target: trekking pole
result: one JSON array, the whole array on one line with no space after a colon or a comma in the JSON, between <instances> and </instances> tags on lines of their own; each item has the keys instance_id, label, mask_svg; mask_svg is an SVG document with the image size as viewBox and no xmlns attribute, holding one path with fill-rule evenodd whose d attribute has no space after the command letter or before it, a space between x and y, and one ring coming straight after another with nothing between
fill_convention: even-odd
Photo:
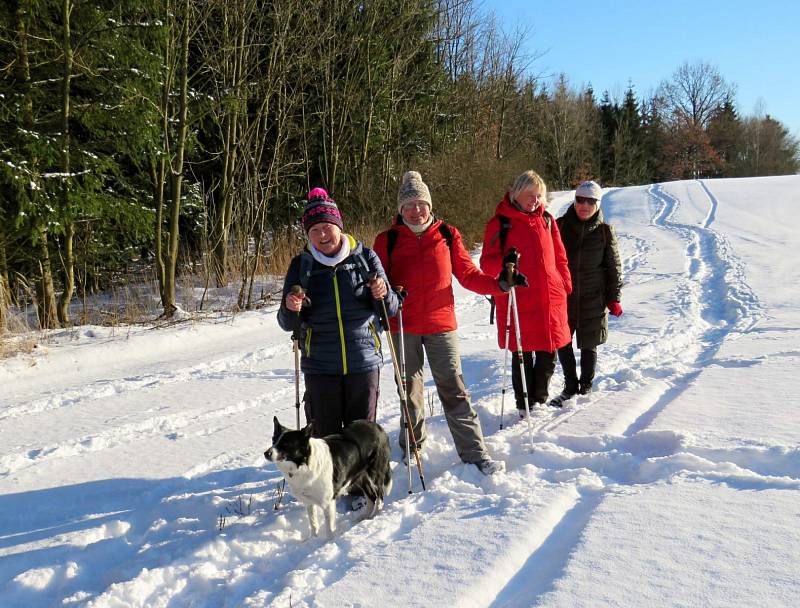
<instances>
[{"instance_id":1,"label":"trekking pole","mask_svg":"<svg viewBox=\"0 0 800 608\"><path fill-rule=\"evenodd\" d=\"M399 342L400 358L399 364L400 368L400 379L407 398L406 370L405 365L404 334L402 308L402 297L399 304L398 313ZM408 409L406 400L406 407L401 409L401 423L405 437L408 485L408 494L412 494L412 479L411 468L408 455L410 443L410 437L413 432L410 428L410 421L407 417ZM398 286L398 294L402 293L402 288ZM391 333L389 332L389 340L392 341Z\"/></svg>"},{"instance_id":2,"label":"trekking pole","mask_svg":"<svg viewBox=\"0 0 800 608\"><path fill-rule=\"evenodd\" d=\"M521 337L518 308L516 298L515 288L512 283L510 294L510 300L509 304L514 306L513 314L514 318L516 344L517 342L517 356L520 368L522 388L523 404L525 417L527 421L527 425L531 449L534 450L532 427L530 417L530 413L528 410L527 387L524 363L524 357L521 342Z\"/></svg>"},{"instance_id":3,"label":"trekking pole","mask_svg":"<svg viewBox=\"0 0 800 608\"><path fill-rule=\"evenodd\" d=\"M295 373L295 389L296 427L300 431L300 349L299 345L300 339L300 335L299 328L292 333ZM304 295L305 292L301 285L293 285L291 288L291 293L296 296ZM301 314L298 311L298 316Z\"/></svg>"},{"instance_id":4,"label":"trekking pole","mask_svg":"<svg viewBox=\"0 0 800 608\"><path fill-rule=\"evenodd\" d=\"M296 425L296 429L300 431L300 352L299 348L300 336L299 329L295 329L292 333L295 379L295 391ZM273 506L274 510L279 510L283 496L285 492L286 479L284 477L278 490L278 497ZM292 285L290 292L296 296L304 295L304 291L301 285ZM298 312L298 318L301 313Z\"/></svg>"},{"instance_id":5,"label":"trekking pole","mask_svg":"<svg viewBox=\"0 0 800 608\"><path fill-rule=\"evenodd\" d=\"M391 336L388 311L384 298L380 299L382 310L382 319L383 325L389 335L388 340L392 357L393 366L400 396L401 406L401 417L405 417L405 421L410 421L407 399L407 395L394 342ZM420 480L423 491L426 490L422 465L416 440L410 424L406 424L410 439L413 443L413 451L417 465ZM408 451L409 445L407 442L406 447L408 464L410 465L410 461L408 457ZM369 277L371 281L378 275L374 274ZM409 484L409 495L413 492ZM409 467L409 479L410 477L410 466Z\"/></svg>"},{"instance_id":6,"label":"trekking pole","mask_svg":"<svg viewBox=\"0 0 800 608\"><path fill-rule=\"evenodd\" d=\"M295 369L295 393L296 423L296 429L300 431L300 354L299 345L300 337L294 332L292 337L293 343L294 361Z\"/></svg>"},{"instance_id":7,"label":"trekking pole","mask_svg":"<svg viewBox=\"0 0 800 608\"><path fill-rule=\"evenodd\" d=\"M504 403L506 394L507 382L507 366L509 349L509 345L511 321L511 297L509 296L507 307L506 325L505 332L505 343L506 347L504 350L503 374L501 400L501 408L500 429L503 430L504 410Z\"/></svg>"}]
</instances>

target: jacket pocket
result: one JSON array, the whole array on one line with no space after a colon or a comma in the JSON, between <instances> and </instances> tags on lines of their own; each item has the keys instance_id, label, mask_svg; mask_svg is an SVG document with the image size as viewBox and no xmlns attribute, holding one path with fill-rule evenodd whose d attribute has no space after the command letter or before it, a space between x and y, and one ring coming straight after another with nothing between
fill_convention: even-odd
<instances>
[{"instance_id":1,"label":"jacket pocket","mask_svg":"<svg viewBox=\"0 0 800 608\"><path fill-rule=\"evenodd\" d=\"M308 327L306 331L305 342L304 349L305 347L305 354L307 358L311 358L311 346L312 328Z\"/></svg>"},{"instance_id":2,"label":"jacket pocket","mask_svg":"<svg viewBox=\"0 0 800 608\"><path fill-rule=\"evenodd\" d=\"M380 337L372 321L369 321L368 324L370 331L372 335L376 354L380 354L381 350L381 342Z\"/></svg>"}]
</instances>

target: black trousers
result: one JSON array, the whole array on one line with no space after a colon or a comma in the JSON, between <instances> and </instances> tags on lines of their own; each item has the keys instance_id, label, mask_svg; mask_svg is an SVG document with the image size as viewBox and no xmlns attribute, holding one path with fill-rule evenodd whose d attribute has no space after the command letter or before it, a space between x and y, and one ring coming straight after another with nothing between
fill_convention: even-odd
<instances>
[{"instance_id":1,"label":"black trousers","mask_svg":"<svg viewBox=\"0 0 800 608\"><path fill-rule=\"evenodd\" d=\"M376 368L372 371L358 374L335 375L315 374L305 376L305 414L307 422L312 423L314 437L322 437L339 432L346 425L355 420L363 419L375 421L379 390L380 370Z\"/></svg>"},{"instance_id":2,"label":"black trousers","mask_svg":"<svg viewBox=\"0 0 800 608\"><path fill-rule=\"evenodd\" d=\"M575 354L573 349L571 342L558 350L558 356L564 375L566 388L577 391L578 385L591 386L594 378L597 358L597 351L596 347L580 349L580 378L578 378Z\"/></svg>"},{"instance_id":3,"label":"black trousers","mask_svg":"<svg viewBox=\"0 0 800 608\"><path fill-rule=\"evenodd\" d=\"M549 395L548 389L550 380L555 370L555 361L556 353L547 351L525 351L523 356L528 402L528 408L532 407L534 403L546 403ZM510 353L513 358L512 367L512 385L514 390L517 409L525 409L519 358L516 353Z\"/></svg>"}]
</instances>

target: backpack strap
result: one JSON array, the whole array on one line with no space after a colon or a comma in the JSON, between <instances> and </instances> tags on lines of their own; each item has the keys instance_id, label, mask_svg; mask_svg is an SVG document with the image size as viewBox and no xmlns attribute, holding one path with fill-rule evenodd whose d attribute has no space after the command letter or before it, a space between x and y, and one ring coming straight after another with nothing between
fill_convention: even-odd
<instances>
[{"instance_id":1,"label":"backpack strap","mask_svg":"<svg viewBox=\"0 0 800 608\"><path fill-rule=\"evenodd\" d=\"M500 250L502 254L504 252L508 233L511 227L511 220L507 216L500 214L496 214L497 219L499 220L500 226L498 231L492 238L490 242L492 246L499 240Z\"/></svg>"},{"instance_id":2,"label":"backpack strap","mask_svg":"<svg viewBox=\"0 0 800 608\"><path fill-rule=\"evenodd\" d=\"M508 233L511 228L511 219L502 214L496 214L500 224L499 230L490 242L492 246L499 241L501 256L504 253L507 239ZM494 320L496 308L496 300L494 296L487 296L490 304L489 325L494 324Z\"/></svg>"},{"instance_id":3,"label":"backpack strap","mask_svg":"<svg viewBox=\"0 0 800 608\"><path fill-rule=\"evenodd\" d=\"M385 270L387 277L390 273L392 253L396 245L399 235L397 228L392 227L387 232L387 262ZM445 240L448 247L452 253L452 248L454 237L451 227L443 220L438 229ZM398 215L398 222L402 221L401 215Z\"/></svg>"},{"instance_id":4,"label":"backpack strap","mask_svg":"<svg viewBox=\"0 0 800 608\"><path fill-rule=\"evenodd\" d=\"M300 284L304 291L308 291L311 276L314 274L313 267L315 261L309 250L305 250L301 253L300 260L300 277L299 275ZM369 276L373 270L370 266L363 251L353 256L355 266L361 277L362 283L369 282ZM317 273L321 272L325 272L325 270L318 270Z\"/></svg>"},{"instance_id":5,"label":"backpack strap","mask_svg":"<svg viewBox=\"0 0 800 608\"><path fill-rule=\"evenodd\" d=\"M370 267L362 248L361 252L354 256L357 268L361 276L363 283L367 283L370 279L370 275L374 270Z\"/></svg>"},{"instance_id":6,"label":"backpack strap","mask_svg":"<svg viewBox=\"0 0 800 608\"><path fill-rule=\"evenodd\" d=\"M443 220L439 227L439 231L445 240L448 247L452 252L454 236L451 227Z\"/></svg>"},{"instance_id":7,"label":"backpack strap","mask_svg":"<svg viewBox=\"0 0 800 608\"><path fill-rule=\"evenodd\" d=\"M511 219L502 214L496 214L500 224L498 232L490 242L490 246L499 240L501 255L505 252L506 243L509 230L511 229ZM496 307L496 302L494 296L489 296L488 299L490 303L490 312L489 323L494 325L494 319ZM548 232L551 232L552 220L552 215L545 210L543 215Z\"/></svg>"},{"instance_id":8,"label":"backpack strap","mask_svg":"<svg viewBox=\"0 0 800 608\"><path fill-rule=\"evenodd\" d=\"M390 228L387 232L387 261L385 269L387 276L389 275L391 266L391 261L393 249L395 248L399 234L398 230L395 228Z\"/></svg>"},{"instance_id":9,"label":"backpack strap","mask_svg":"<svg viewBox=\"0 0 800 608\"><path fill-rule=\"evenodd\" d=\"M313 257L308 250L304 249L300 256L300 277L299 275L300 284L304 291L307 291L310 280L312 270L314 261Z\"/></svg>"},{"instance_id":10,"label":"backpack strap","mask_svg":"<svg viewBox=\"0 0 800 608\"><path fill-rule=\"evenodd\" d=\"M398 230L392 225L387 232L387 258L390 262L392 253L397 241L399 234ZM398 214L395 221L395 225L401 224L402 220L402 216Z\"/></svg>"},{"instance_id":11,"label":"backpack strap","mask_svg":"<svg viewBox=\"0 0 800 608\"><path fill-rule=\"evenodd\" d=\"M492 245L499 240L501 253L505 251L508 232L511 228L511 219L502 214L496 214L500 224L499 232L494 236L490 242ZM553 216L545 210L543 216L547 230L551 232Z\"/></svg>"}]
</instances>

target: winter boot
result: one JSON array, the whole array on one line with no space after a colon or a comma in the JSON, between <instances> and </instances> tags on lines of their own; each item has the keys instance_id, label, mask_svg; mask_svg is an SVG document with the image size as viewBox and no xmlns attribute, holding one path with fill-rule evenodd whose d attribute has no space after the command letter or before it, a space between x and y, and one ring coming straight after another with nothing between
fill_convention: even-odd
<instances>
[{"instance_id":1,"label":"winter boot","mask_svg":"<svg viewBox=\"0 0 800 608\"><path fill-rule=\"evenodd\" d=\"M473 463L483 475L490 476L497 472L505 470L505 463L501 461L493 460L488 457L486 457L477 462Z\"/></svg>"},{"instance_id":2,"label":"winter boot","mask_svg":"<svg viewBox=\"0 0 800 608\"><path fill-rule=\"evenodd\" d=\"M548 405L552 407L563 407L564 403L580 392L579 391L579 385L577 379L568 379L565 383L564 388L560 395L551 400Z\"/></svg>"},{"instance_id":3,"label":"winter boot","mask_svg":"<svg viewBox=\"0 0 800 608\"><path fill-rule=\"evenodd\" d=\"M419 461L422 463L423 467L425 466L426 456L422 449L419 449ZM412 468L413 467L417 467L417 460L413 451L410 458ZM403 465L408 466L409 459L407 454L403 454L402 461Z\"/></svg>"},{"instance_id":4,"label":"winter boot","mask_svg":"<svg viewBox=\"0 0 800 608\"><path fill-rule=\"evenodd\" d=\"M368 499L364 495L360 495L354 497L351 502L351 510L358 513L362 511L366 512L368 505Z\"/></svg>"},{"instance_id":5,"label":"winter boot","mask_svg":"<svg viewBox=\"0 0 800 608\"><path fill-rule=\"evenodd\" d=\"M578 388L577 394L581 395L586 395L592 392L593 389L591 380L588 382L581 382Z\"/></svg>"}]
</instances>

